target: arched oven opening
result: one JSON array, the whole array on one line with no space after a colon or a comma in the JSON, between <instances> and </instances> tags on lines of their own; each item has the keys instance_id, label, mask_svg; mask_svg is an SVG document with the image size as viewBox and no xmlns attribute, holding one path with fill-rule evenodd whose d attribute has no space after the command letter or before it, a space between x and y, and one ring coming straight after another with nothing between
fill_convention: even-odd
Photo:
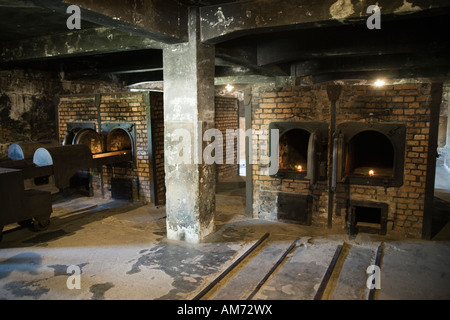
<instances>
[{"instance_id":1,"label":"arched oven opening","mask_svg":"<svg viewBox=\"0 0 450 320\"><path fill-rule=\"evenodd\" d=\"M406 127L404 124L386 123L375 123L347 122L339 125L333 143L333 181L346 183L352 185L366 185L390 187L399 187L403 185L406 141Z\"/></svg>"},{"instance_id":2,"label":"arched oven opening","mask_svg":"<svg viewBox=\"0 0 450 320\"><path fill-rule=\"evenodd\" d=\"M81 186L83 191L86 190L91 194L92 190L91 186L92 174L97 175L102 165L122 167L127 168L133 165L133 160L135 151L134 142L134 125L129 123L109 123L102 125L100 133L96 131L96 127L94 123L77 122L68 123L66 134L63 141L63 146L82 145L87 146L91 154L91 159L90 164L87 168L78 170L73 176L70 181L70 189L77 188L78 192Z\"/></svg>"},{"instance_id":3,"label":"arched oven opening","mask_svg":"<svg viewBox=\"0 0 450 320\"><path fill-rule=\"evenodd\" d=\"M320 122L276 122L269 125L269 135L275 129L279 130L278 151L278 172L272 176L285 179L302 179L309 180L312 185L318 180L322 180L326 179L326 173L328 133L328 124Z\"/></svg>"},{"instance_id":4,"label":"arched oven opening","mask_svg":"<svg viewBox=\"0 0 450 320\"><path fill-rule=\"evenodd\" d=\"M103 145L101 137L95 130L89 128L85 128L80 130L75 133L72 144L83 144L89 147L90 150L93 155L95 154L99 154L103 152Z\"/></svg>"},{"instance_id":5,"label":"arched oven opening","mask_svg":"<svg viewBox=\"0 0 450 320\"><path fill-rule=\"evenodd\" d=\"M307 131L302 129L292 129L287 131L280 137L279 142L279 170L284 171L291 171L301 173L306 176L308 168L308 147L310 143L311 134Z\"/></svg>"},{"instance_id":6,"label":"arched oven opening","mask_svg":"<svg viewBox=\"0 0 450 320\"><path fill-rule=\"evenodd\" d=\"M347 152L345 168L345 174L350 175L375 176L381 177L393 178L395 158L395 151L391 141L383 134L377 131L371 130L366 130L355 135L349 142L347 146Z\"/></svg>"},{"instance_id":7,"label":"arched oven opening","mask_svg":"<svg viewBox=\"0 0 450 320\"><path fill-rule=\"evenodd\" d=\"M92 155L95 154L101 154L103 151L103 145L101 135L95 131L96 127L94 123L88 122L71 122L67 124L67 130L62 143L63 146L80 145L84 145L88 147ZM75 171L70 179L68 189L63 191L67 193L69 189L77 190L77 192L85 193L92 196L91 177L89 166L87 166Z\"/></svg>"},{"instance_id":8,"label":"arched oven opening","mask_svg":"<svg viewBox=\"0 0 450 320\"><path fill-rule=\"evenodd\" d=\"M121 128L115 128L107 135L106 150L108 152L115 152L122 151L125 153L129 153L134 154L133 149L132 137L130 135L127 131Z\"/></svg>"},{"instance_id":9,"label":"arched oven opening","mask_svg":"<svg viewBox=\"0 0 450 320\"><path fill-rule=\"evenodd\" d=\"M107 155L129 160L123 162L111 163L106 169L110 176L110 185L111 197L115 199L130 200L133 198L133 190L137 190L136 180L128 174L129 170L137 165L136 161L135 128L134 123L120 122L114 123L104 123L102 126L102 130L106 136L106 153Z\"/></svg>"},{"instance_id":10,"label":"arched oven opening","mask_svg":"<svg viewBox=\"0 0 450 320\"><path fill-rule=\"evenodd\" d=\"M128 164L125 162L131 162L136 164L136 138L135 127L134 123L122 122L115 122L113 123L106 123L102 124L102 133L106 136L105 147L105 156L116 157L118 158L129 159L121 164L119 161L115 163L120 166L123 165L127 166Z\"/></svg>"}]
</instances>

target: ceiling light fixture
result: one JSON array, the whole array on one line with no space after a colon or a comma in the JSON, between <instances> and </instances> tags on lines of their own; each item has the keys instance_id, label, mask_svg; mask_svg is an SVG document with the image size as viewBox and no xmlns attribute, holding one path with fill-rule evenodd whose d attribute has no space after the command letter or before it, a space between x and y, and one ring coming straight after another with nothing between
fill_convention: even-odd
<instances>
[{"instance_id":1,"label":"ceiling light fixture","mask_svg":"<svg viewBox=\"0 0 450 320\"><path fill-rule=\"evenodd\" d=\"M231 92L234 88L232 85L228 84L227 85L225 88L228 92Z\"/></svg>"},{"instance_id":2,"label":"ceiling light fixture","mask_svg":"<svg viewBox=\"0 0 450 320\"><path fill-rule=\"evenodd\" d=\"M381 79L377 79L374 83L375 86L380 87L385 85L386 83L385 81Z\"/></svg>"}]
</instances>

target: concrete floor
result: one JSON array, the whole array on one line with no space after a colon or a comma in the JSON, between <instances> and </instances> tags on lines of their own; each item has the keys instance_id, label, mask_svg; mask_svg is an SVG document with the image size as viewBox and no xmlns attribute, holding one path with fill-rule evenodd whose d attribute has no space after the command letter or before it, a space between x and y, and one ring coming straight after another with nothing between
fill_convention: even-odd
<instances>
[{"instance_id":1,"label":"concrete floor","mask_svg":"<svg viewBox=\"0 0 450 320\"><path fill-rule=\"evenodd\" d=\"M196 245L168 240L165 236L165 208L122 201L115 201L78 196L54 202L51 224L47 230L37 233L12 225L5 227L3 240L0 244L0 299L54 300L101 299L139 300L150 299L177 300L191 299L234 262L263 235L269 231L270 236L202 299L223 300L246 299L287 248L295 241L295 247L253 298L267 300L308 300L313 299L338 246L344 244L347 251L324 296L329 299L348 300L367 299L369 291L366 286L368 266L374 263L377 248L383 242L385 247L381 267L381 289L377 290L376 299L450 299L450 239L449 224L440 229L432 241L410 240L395 236L360 234L350 239L344 230L333 230L246 218L243 184L221 184L217 196L217 230L202 243ZM81 272L79 279L80 289L69 289L67 284L75 284L76 274L68 273L69 266L77 266ZM445 197L449 188L440 191Z\"/></svg>"}]
</instances>

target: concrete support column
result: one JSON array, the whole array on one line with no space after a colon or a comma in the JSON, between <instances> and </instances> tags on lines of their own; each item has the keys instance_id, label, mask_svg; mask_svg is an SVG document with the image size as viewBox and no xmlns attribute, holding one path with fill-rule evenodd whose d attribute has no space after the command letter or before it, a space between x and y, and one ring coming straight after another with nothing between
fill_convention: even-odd
<instances>
[{"instance_id":1,"label":"concrete support column","mask_svg":"<svg viewBox=\"0 0 450 320\"><path fill-rule=\"evenodd\" d=\"M445 152L444 153L444 165L447 166L448 169L450 169L450 101L449 92L447 92L447 107L448 105L447 118L446 137L446 144L444 148ZM448 89L448 85L446 88Z\"/></svg>"},{"instance_id":2,"label":"concrete support column","mask_svg":"<svg viewBox=\"0 0 450 320\"><path fill-rule=\"evenodd\" d=\"M447 148L450 148L450 98L449 96L449 100L445 101L447 102L447 109L448 107L447 114L447 118L446 135L446 144Z\"/></svg>"},{"instance_id":3,"label":"concrete support column","mask_svg":"<svg viewBox=\"0 0 450 320\"><path fill-rule=\"evenodd\" d=\"M202 141L203 132L208 129L213 128L215 116L214 91L214 78L215 54L214 47L200 42L199 16L198 9L192 8L189 12L189 42L171 45L167 45L163 48L164 82L165 172L166 194L167 234L168 239L179 240L196 243L201 241L204 237L214 231L215 205L215 164L206 164L202 156L202 152L206 143Z\"/></svg>"}]
</instances>

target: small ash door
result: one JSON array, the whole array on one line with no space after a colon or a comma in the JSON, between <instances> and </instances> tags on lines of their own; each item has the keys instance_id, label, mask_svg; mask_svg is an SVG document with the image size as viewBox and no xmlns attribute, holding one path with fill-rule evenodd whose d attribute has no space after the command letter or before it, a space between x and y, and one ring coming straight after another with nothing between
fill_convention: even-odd
<instances>
[{"instance_id":1,"label":"small ash door","mask_svg":"<svg viewBox=\"0 0 450 320\"><path fill-rule=\"evenodd\" d=\"M386 235L387 229L388 204L379 202L358 200L351 200L350 203L349 228L350 234L354 235L358 233L358 232L373 233L382 235Z\"/></svg>"},{"instance_id":2,"label":"small ash door","mask_svg":"<svg viewBox=\"0 0 450 320\"><path fill-rule=\"evenodd\" d=\"M305 225L311 225L312 219L312 205L313 199L312 195L297 194L285 193L279 193L277 202L278 210L278 220L286 222L290 222Z\"/></svg>"}]
</instances>

